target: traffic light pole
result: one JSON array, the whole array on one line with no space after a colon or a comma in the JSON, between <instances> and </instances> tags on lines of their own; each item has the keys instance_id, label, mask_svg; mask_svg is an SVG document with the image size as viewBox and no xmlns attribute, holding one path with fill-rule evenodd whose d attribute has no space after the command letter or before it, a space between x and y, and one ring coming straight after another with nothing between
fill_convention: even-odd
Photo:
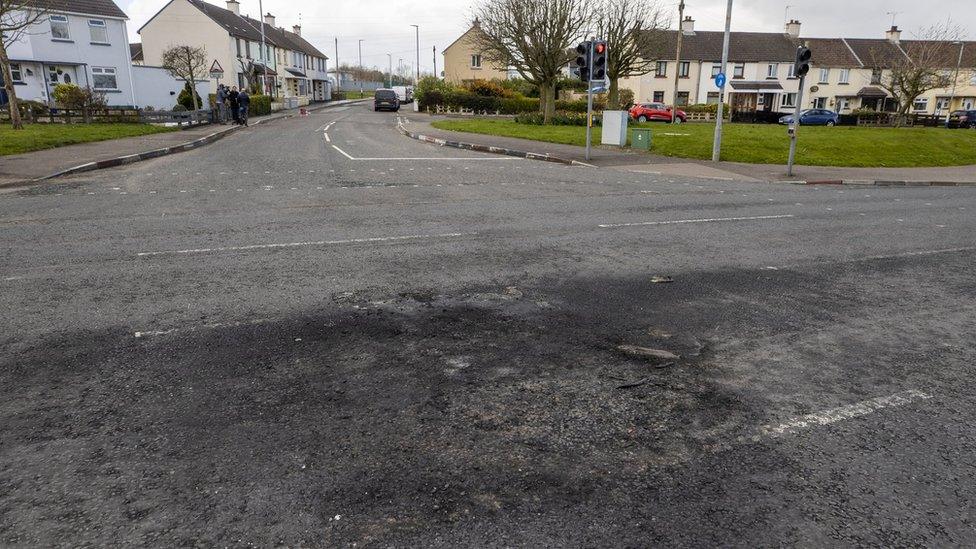
<instances>
[{"instance_id":1,"label":"traffic light pole","mask_svg":"<svg viewBox=\"0 0 976 549\"><path fill-rule=\"evenodd\" d=\"M590 162L591 152L593 117L593 82L590 74L587 74L587 120L586 141L585 160ZM587 64L587 72L589 73L591 69L591 65L593 57L593 46L596 41L590 41L589 46L589 50L587 54L589 62Z\"/></svg>"},{"instance_id":2,"label":"traffic light pole","mask_svg":"<svg viewBox=\"0 0 976 549\"><path fill-rule=\"evenodd\" d=\"M797 142L797 135L800 124L800 120L802 108L803 95L805 86L805 75L800 75L799 88L797 95L794 115L789 132L790 134L790 146L788 162L788 169L787 176L793 177L793 168Z\"/></svg>"}]
</instances>

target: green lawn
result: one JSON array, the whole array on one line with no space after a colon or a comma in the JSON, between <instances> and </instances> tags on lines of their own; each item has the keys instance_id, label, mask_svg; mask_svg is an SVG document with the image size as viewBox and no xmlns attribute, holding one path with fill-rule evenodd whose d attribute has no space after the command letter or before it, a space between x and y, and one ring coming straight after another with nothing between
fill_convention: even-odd
<instances>
[{"instance_id":1,"label":"green lawn","mask_svg":"<svg viewBox=\"0 0 976 549\"><path fill-rule=\"evenodd\" d=\"M941 128L904 128L816 127L804 126L800 128L796 163L807 165L862 167L920 167L966 165L976 164L976 132L965 130L948 130ZM784 125L728 124L724 125L722 160L752 163L785 164L790 143ZM569 126L537 126L518 124L510 120L491 120L481 119L459 120L434 121L433 126L440 129L530 139L564 144L585 145L585 128ZM653 153L668 156L704 159L711 159L714 125L693 123L674 126L658 123L639 125L653 130ZM594 142L599 142L600 128L594 128Z\"/></svg>"},{"instance_id":2,"label":"green lawn","mask_svg":"<svg viewBox=\"0 0 976 549\"><path fill-rule=\"evenodd\" d=\"M358 91L352 91L342 92L344 95L346 100L353 100L358 99L373 98L374 92L368 90L361 93Z\"/></svg>"},{"instance_id":3,"label":"green lawn","mask_svg":"<svg viewBox=\"0 0 976 549\"><path fill-rule=\"evenodd\" d=\"M43 123L25 124L25 129L14 131L9 124L0 126L0 156L23 153L81 143L145 135L164 132L175 131L176 128L133 123L53 124Z\"/></svg>"}]
</instances>

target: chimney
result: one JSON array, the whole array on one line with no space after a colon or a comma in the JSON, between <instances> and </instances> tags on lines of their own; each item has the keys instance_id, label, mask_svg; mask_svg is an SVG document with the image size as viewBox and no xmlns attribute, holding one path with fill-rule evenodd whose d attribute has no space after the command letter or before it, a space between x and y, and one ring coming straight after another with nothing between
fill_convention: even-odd
<instances>
[{"instance_id":1,"label":"chimney","mask_svg":"<svg viewBox=\"0 0 976 549\"><path fill-rule=\"evenodd\" d=\"M301 36L301 25L294 25L293 28L293 33L297 35Z\"/></svg>"},{"instance_id":2,"label":"chimney","mask_svg":"<svg viewBox=\"0 0 976 549\"><path fill-rule=\"evenodd\" d=\"M226 8L230 11L237 15L240 15L240 3L236 0L226 0Z\"/></svg>"},{"instance_id":3,"label":"chimney","mask_svg":"<svg viewBox=\"0 0 976 549\"><path fill-rule=\"evenodd\" d=\"M801 24L798 20L792 19L785 25L785 33L789 36L793 38L798 38L800 34Z\"/></svg>"},{"instance_id":4,"label":"chimney","mask_svg":"<svg viewBox=\"0 0 976 549\"><path fill-rule=\"evenodd\" d=\"M275 25L275 18L270 12L264 15L264 23L269 26L274 27Z\"/></svg>"},{"instance_id":5,"label":"chimney","mask_svg":"<svg viewBox=\"0 0 976 549\"><path fill-rule=\"evenodd\" d=\"M476 16L472 23L472 27L476 28L480 28L481 24L480 21L481 20L477 17Z\"/></svg>"},{"instance_id":6,"label":"chimney","mask_svg":"<svg viewBox=\"0 0 976 549\"><path fill-rule=\"evenodd\" d=\"M901 30L897 28L899 27L893 25L885 34L886 39L891 42L897 45L900 41Z\"/></svg>"},{"instance_id":7,"label":"chimney","mask_svg":"<svg viewBox=\"0 0 976 549\"><path fill-rule=\"evenodd\" d=\"M694 34L694 26L695 20L690 16L686 16L681 23L681 31L686 34Z\"/></svg>"}]
</instances>

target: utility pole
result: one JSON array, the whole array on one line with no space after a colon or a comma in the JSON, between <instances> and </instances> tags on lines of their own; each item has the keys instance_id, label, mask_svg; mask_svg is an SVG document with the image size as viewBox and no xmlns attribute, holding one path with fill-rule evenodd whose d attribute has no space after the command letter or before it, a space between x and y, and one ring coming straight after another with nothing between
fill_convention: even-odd
<instances>
[{"instance_id":1,"label":"utility pole","mask_svg":"<svg viewBox=\"0 0 976 549\"><path fill-rule=\"evenodd\" d=\"M683 35L683 14L685 6L684 0L681 0L679 4L679 13L677 35L676 62L671 115L671 123L675 124L677 109L677 99L679 84L679 77L681 62L681 54Z\"/></svg>"},{"instance_id":2,"label":"utility pole","mask_svg":"<svg viewBox=\"0 0 976 549\"><path fill-rule=\"evenodd\" d=\"M724 110L725 90L723 86L720 90L716 124L714 135L712 158L712 162L718 162L720 158ZM723 45L723 49L721 67L721 72L727 75L727 67L729 50L731 19L733 0L728 0Z\"/></svg>"},{"instance_id":3,"label":"utility pole","mask_svg":"<svg viewBox=\"0 0 976 549\"><path fill-rule=\"evenodd\" d=\"M263 6L263 0L259 0L259 11L261 15L261 55L259 56L262 61L263 70L262 85L262 94L266 93L267 85L267 67L268 61L265 57L267 47L266 43L265 26Z\"/></svg>"},{"instance_id":4,"label":"utility pole","mask_svg":"<svg viewBox=\"0 0 976 549\"><path fill-rule=\"evenodd\" d=\"M960 68L964 51L965 42L961 41L958 41L960 48L958 59L953 82L952 89L948 104L946 105L947 111L945 125L947 129L949 127L950 117L952 111L951 107L955 96L957 83L958 83Z\"/></svg>"},{"instance_id":5,"label":"utility pole","mask_svg":"<svg viewBox=\"0 0 976 549\"><path fill-rule=\"evenodd\" d=\"M416 76L415 85L419 84L420 76L420 54L419 31L419 25L412 25L416 30L416 61L417 59Z\"/></svg>"},{"instance_id":6,"label":"utility pole","mask_svg":"<svg viewBox=\"0 0 976 549\"><path fill-rule=\"evenodd\" d=\"M364 41L364 39L358 39L359 59L359 69L360 75L359 73L360 87L360 98L362 97L364 92L363 83L362 77L363 77L362 52L362 44Z\"/></svg>"},{"instance_id":7,"label":"utility pole","mask_svg":"<svg viewBox=\"0 0 976 549\"><path fill-rule=\"evenodd\" d=\"M392 59L392 54L388 52L389 74L389 87L392 88L393 86Z\"/></svg>"},{"instance_id":8,"label":"utility pole","mask_svg":"<svg viewBox=\"0 0 976 549\"><path fill-rule=\"evenodd\" d=\"M433 46L433 59L434 77L436 78L438 77L437 68L437 59L436 54L437 56L437 51L436 46Z\"/></svg>"},{"instance_id":9,"label":"utility pole","mask_svg":"<svg viewBox=\"0 0 976 549\"><path fill-rule=\"evenodd\" d=\"M341 75L339 59L338 40L335 36L335 68L336 74L337 94L341 89Z\"/></svg>"}]
</instances>

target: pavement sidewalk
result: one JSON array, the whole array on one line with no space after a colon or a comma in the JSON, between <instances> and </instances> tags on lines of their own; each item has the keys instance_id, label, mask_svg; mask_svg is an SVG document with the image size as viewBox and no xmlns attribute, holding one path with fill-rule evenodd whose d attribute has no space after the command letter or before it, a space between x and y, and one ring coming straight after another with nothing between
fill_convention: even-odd
<instances>
[{"instance_id":1,"label":"pavement sidewalk","mask_svg":"<svg viewBox=\"0 0 976 549\"><path fill-rule=\"evenodd\" d=\"M128 163L187 150L208 144L242 128L238 125L205 125L173 132L71 145L16 155L0 156L0 187L21 184L62 175ZM299 111L290 110L250 119L250 124L256 125L294 116ZM308 110L313 111L358 102L351 99L310 106Z\"/></svg>"},{"instance_id":2,"label":"pavement sidewalk","mask_svg":"<svg viewBox=\"0 0 976 549\"><path fill-rule=\"evenodd\" d=\"M567 163L586 163L596 166L651 174L742 181L760 181L775 182L898 185L925 184L959 184L976 185L976 166L966 166L931 168L854 168L807 166L794 166L794 178L786 177L786 165L754 164L731 162L712 162L693 159L674 158L640 152L629 149L597 145L593 147L591 159L586 161L584 147L541 142L523 139L442 130L431 127L431 122L448 118L441 116L412 113L403 117L403 129L413 134L456 143L531 153L533 155ZM595 141L600 138L597 130L594 134Z\"/></svg>"}]
</instances>

